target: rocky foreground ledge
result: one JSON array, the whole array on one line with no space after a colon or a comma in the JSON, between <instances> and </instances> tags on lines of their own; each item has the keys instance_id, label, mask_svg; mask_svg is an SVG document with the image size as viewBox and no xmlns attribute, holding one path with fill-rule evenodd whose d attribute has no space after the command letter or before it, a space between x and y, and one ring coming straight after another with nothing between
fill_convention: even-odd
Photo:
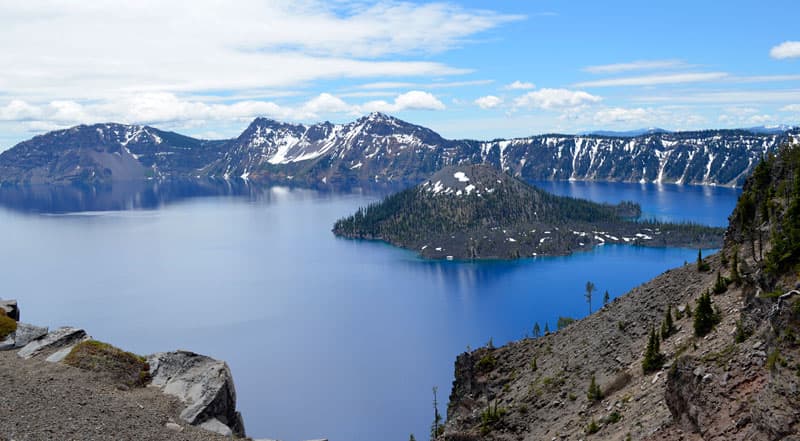
<instances>
[{"instance_id":1,"label":"rocky foreground ledge","mask_svg":"<svg viewBox=\"0 0 800 441\"><path fill-rule=\"evenodd\" d=\"M187 351L164 352L141 357L93 340L82 328L64 327L53 330L19 322L19 309L15 301L0 301L0 380L0 438L22 439L173 439L204 440L246 436L241 414L236 410L236 394L230 369L225 362Z\"/></svg>"}]
</instances>

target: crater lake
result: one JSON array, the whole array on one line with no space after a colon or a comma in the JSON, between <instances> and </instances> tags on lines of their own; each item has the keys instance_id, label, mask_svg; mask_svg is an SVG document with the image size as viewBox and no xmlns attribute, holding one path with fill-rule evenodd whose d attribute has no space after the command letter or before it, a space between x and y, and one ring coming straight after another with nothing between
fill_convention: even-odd
<instances>
[{"instance_id":1,"label":"crater lake","mask_svg":"<svg viewBox=\"0 0 800 441\"><path fill-rule=\"evenodd\" d=\"M580 318L589 313L583 290L587 280L597 285L592 308L599 308L606 289L613 298L670 268L695 261L698 250L608 245L570 256L480 263L425 261L410 252L377 242L338 239L330 232L334 221L379 198L381 194L358 191L335 192L279 187L253 188L241 183L231 186L137 186L109 189L5 189L0 192L0 224L3 230L0 270L4 288L0 297L19 299L23 321L53 327L68 325L83 327L95 338L140 354L179 349L192 350L229 362L248 436L293 441L326 437L333 441L407 440L410 434L426 440L433 417L431 387L439 387L440 412L444 415L457 354L493 341L495 345L530 335L535 322L555 330L558 316ZM551 192L604 202L639 201L646 218L725 225L740 191L727 188L665 185L571 182L545 182L537 184Z\"/></svg>"}]
</instances>

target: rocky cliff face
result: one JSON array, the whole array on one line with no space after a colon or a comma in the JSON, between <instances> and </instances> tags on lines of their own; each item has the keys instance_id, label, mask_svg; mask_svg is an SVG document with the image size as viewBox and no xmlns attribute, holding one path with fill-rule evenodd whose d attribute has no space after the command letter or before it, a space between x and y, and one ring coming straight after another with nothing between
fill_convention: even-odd
<instances>
[{"instance_id":1,"label":"rocky cliff face","mask_svg":"<svg viewBox=\"0 0 800 441\"><path fill-rule=\"evenodd\" d=\"M776 133L761 133L745 130L718 130L691 132L647 132L634 137L587 135L546 135L495 141L449 140L428 129L377 112L346 124L321 123L312 125L289 124L258 117L237 139L217 141L198 140L149 127L108 124L81 126L36 137L0 154L0 183L21 183L107 182L134 179L187 177L340 184L386 182L419 183L432 173L448 165L486 163L526 180L583 180L670 183L739 186L760 157L800 132L798 128Z\"/></svg>"},{"instance_id":2,"label":"rocky cliff face","mask_svg":"<svg viewBox=\"0 0 800 441\"><path fill-rule=\"evenodd\" d=\"M800 430L800 293L798 289L798 230L800 203L800 147L786 148L754 171L732 216L723 250L700 265L693 263L670 271L620 297L596 313L548 336L514 342L499 348L485 347L458 357L445 430L440 440L636 439L651 440L761 440L796 439ZM663 361L645 372L643 362L651 331L662 331L668 309L674 319L673 330L662 335L659 348ZM697 334L698 315L716 323L707 334ZM699 298L710 293L712 311L701 312ZM589 394L593 377L599 389Z\"/></svg>"}]
</instances>

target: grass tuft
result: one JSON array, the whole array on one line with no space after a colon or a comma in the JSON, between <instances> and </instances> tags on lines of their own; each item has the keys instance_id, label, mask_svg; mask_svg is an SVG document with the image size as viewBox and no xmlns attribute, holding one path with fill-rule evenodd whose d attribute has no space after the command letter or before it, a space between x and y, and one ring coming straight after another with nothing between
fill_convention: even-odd
<instances>
[{"instance_id":1,"label":"grass tuft","mask_svg":"<svg viewBox=\"0 0 800 441\"><path fill-rule=\"evenodd\" d=\"M115 381L129 387L145 386L150 380L149 366L144 357L124 351L109 344L93 340L89 340L80 343L74 347L64 360L65 364L79 368L104 374L109 376Z\"/></svg>"}]
</instances>

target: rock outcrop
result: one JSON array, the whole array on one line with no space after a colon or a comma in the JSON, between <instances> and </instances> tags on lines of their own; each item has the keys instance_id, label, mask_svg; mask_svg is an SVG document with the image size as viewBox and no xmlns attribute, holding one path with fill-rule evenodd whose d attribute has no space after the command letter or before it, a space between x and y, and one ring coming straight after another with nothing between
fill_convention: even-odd
<instances>
[{"instance_id":1,"label":"rock outcrop","mask_svg":"<svg viewBox=\"0 0 800 441\"><path fill-rule=\"evenodd\" d=\"M48 328L36 326L19 322L17 328L13 335L14 343L14 348L21 348L38 339L48 334Z\"/></svg>"},{"instance_id":2,"label":"rock outcrop","mask_svg":"<svg viewBox=\"0 0 800 441\"><path fill-rule=\"evenodd\" d=\"M5 312L7 316L17 321L21 320L20 319L20 314L17 302L16 300L0 300L0 308Z\"/></svg>"},{"instance_id":3,"label":"rock outcrop","mask_svg":"<svg viewBox=\"0 0 800 441\"><path fill-rule=\"evenodd\" d=\"M161 388L164 393L176 397L186 404L186 408L181 412L181 418L191 424L225 435L245 436L245 430L241 415L236 410L236 394L232 376L226 363L209 357L186 351L155 353L147 358L151 369L152 385Z\"/></svg>"},{"instance_id":4,"label":"rock outcrop","mask_svg":"<svg viewBox=\"0 0 800 441\"><path fill-rule=\"evenodd\" d=\"M32 341L19 350L18 356L25 359L29 359L35 357L45 354L49 355L56 351L60 351L66 348L70 348L76 344L88 338L86 332L82 329L70 327L61 327L37 339Z\"/></svg>"}]
</instances>

